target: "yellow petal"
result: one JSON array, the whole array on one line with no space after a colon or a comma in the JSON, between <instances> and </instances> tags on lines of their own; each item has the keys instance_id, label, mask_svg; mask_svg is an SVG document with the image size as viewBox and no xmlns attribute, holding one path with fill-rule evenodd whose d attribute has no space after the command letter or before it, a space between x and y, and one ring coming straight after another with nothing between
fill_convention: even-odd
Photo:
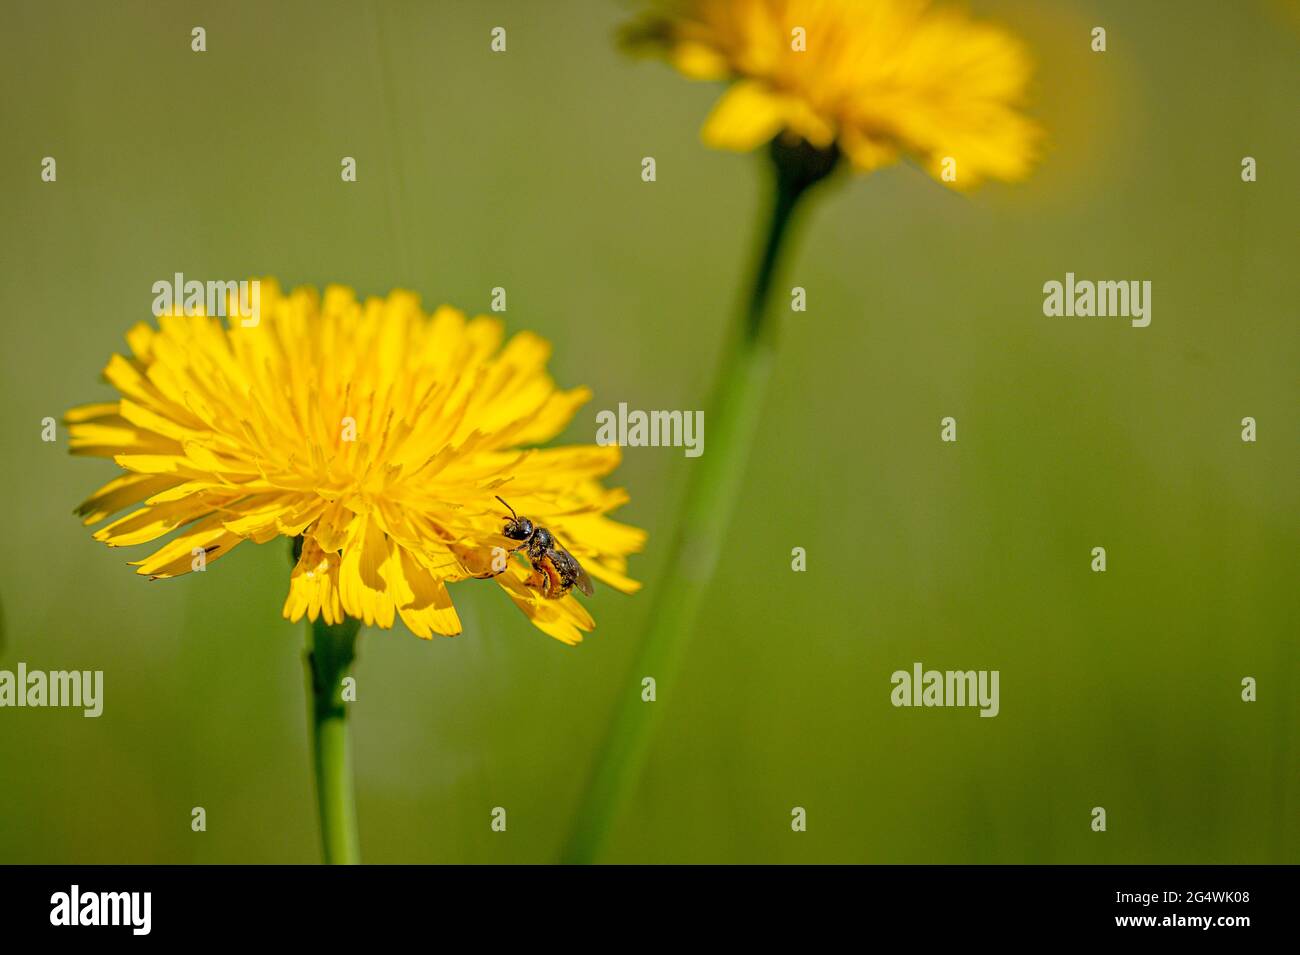
<instances>
[{"instance_id":1,"label":"yellow petal","mask_svg":"<svg viewBox=\"0 0 1300 955\"><path fill-rule=\"evenodd\" d=\"M197 551L204 552L204 567L230 551L242 541L240 537L225 530L215 515L193 525L147 558L130 563L138 568L136 573L158 579L170 578L191 572L198 557Z\"/></svg>"},{"instance_id":2,"label":"yellow petal","mask_svg":"<svg viewBox=\"0 0 1300 955\"><path fill-rule=\"evenodd\" d=\"M128 546L154 540L181 526L206 515L212 508L211 504L191 498L153 507L144 507L117 520L95 532L94 538L113 546Z\"/></svg>"},{"instance_id":3,"label":"yellow petal","mask_svg":"<svg viewBox=\"0 0 1300 955\"><path fill-rule=\"evenodd\" d=\"M560 600L545 598L525 584L531 573L517 562L512 561L504 572L494 578L516 605L537 628L566 644L575 645L582 641L582 629L589 630L594 629L594 622L569 594Z\"/></svg>"},{"instance_id":4,"label":"yellow petal","mask_svg":"<svg viewBox=\"0 0 1300 955\"><path fill-rule=\"evenodd\" d=\"M898 159L898 149L883 139L875 139L865 132L854 128L845 128L840 139L840 146L855 168L862 172L869 172L894 162Z\"/></svg>"},{"instance_id":5,"label":"yellow petal","mask_svg":"<svg viewBox=\"0 0 1300 955\"><path fill-rule=\"evenodd\" d=\"M348 614L369 624L391 629L394 620L395 602L389 590L383 573L390 556L390 545L382 529L370 516L362 516L354 523L347 543L344 548L340 569L340 591L344 608Z\"/></svg>"},{"instance_id":6,"label":"yellow petal","mask_svg":"<svg viewBox=\"0 0 1300 955\"><path fill-rule=\"evenodd\" d=\"M674 66L686 77L698 80L719 80L727 78L730 73L730 67L725 56L709 46L697 43L683 42L674 49L671 60Z\"/></svg>"},{"instance_id":7,"label":"yellow petal","mask_svg":"<svg viewBox=\"0 0 1300 955\"><path fill-rule=\"evenodd\" d=\"M642 587L642 583L606 566L598 560L583 559L580 563L591 577L614 588L622 593L629 594L638 592Z\"/></svg>"},{"instance_id":8,"label":"yellow petal","mask_svg":"<svg viewBox=\"0 0 1300 955\"><path fill-rule=\"evenodd\" d=\"M389 564L392 571L394 589L399 592L398 611L404 623L416 636L429 639L434 633L453 637L461 632L462 626L445 584L417 562L413 555L404 549L397 548L397 559Z\"/></svg>"},{"instance_id":9,"label":"yellow petal","mask_svg":"<svg viewBox=\"0 0 1300 955\"><path fill-rule=\"evenodd\" d=\"M91 421L108 417L120 417L119 401L112 402L88 404L70 409L64 415L64 422L70 424Z\"/></svg>"},{"instance_id":10,"label":"yellow petal","mask_svg":"<svg viewBox=\"0 0 1300 955\"><path fill-rule=\"evenodd\" d=\"M344 616L339 589L339 576L340 560L338 554L323 550L313 537L305 537L300 557L291 574L289 592L282 612L285 618L296 622L306 615L312 622L322 617L327 624L337 624L343 622Z\"/></svg>"},{"instance_id":11,"label":"yellow petal","mask_svg":"<svg viewBox=\"0 0 1300 955\"><path fill-rule=\"evenodd\" d=\"M83 517L83 524L92 524L132 504L136 504L170 488L177 483L177 479L171 476L130 473L126 473L107 483L77 508L76 513Z\"/></svg>"},{"instance_id":12,"label":"yellow petal","mask_svg":"<svg viewBox=\"0 0 1300 955\"><path fill-rule=\"evenodd\" d=\"M751 81L740 81L730 87L714 107L702 130L702 139L709 147L739 151L749 151L771 140L784 128L786 105L763 84Z\"/></svg>"}]
</instances>

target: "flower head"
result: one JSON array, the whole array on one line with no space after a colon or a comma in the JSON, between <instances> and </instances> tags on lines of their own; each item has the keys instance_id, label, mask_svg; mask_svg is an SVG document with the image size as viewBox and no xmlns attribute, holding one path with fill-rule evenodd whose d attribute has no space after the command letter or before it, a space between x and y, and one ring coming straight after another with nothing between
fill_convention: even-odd
<instances>
[{"instance_id":1,"label":"flower head","mask_svg":"<svg viewBox=\"0 0 1300 955\"><path fill-rule=\"evenodd\" d=\"M455 635L462 627L445 585L470 578L493 578L539 629L569 644L595 624L574 595L544 596L537 576L502 531L507 516L496 495L554 535L594 578L626 593L640 586L626 576L626 556L643 546L644 532L606 517L628 497L599 483L620 461L619 448L588 445L536 448L559 433L590 394L585 388L559 391L545 369L551 347L541 337L522 331L504 343L501 322L444 306L426 315L413 294L400 291L362 302L347 288L298 289L286 295L264 280L257 325L199 315L163 314L157 329L140 322L126 336L133 357L113 355L103 373L122 398L69 411L72 453L111 457L124 471L77 508L87 525L135 507L93 535L110 546L143 544L180 531L151 555L134 563L140 575L167 579L207 565L244 541L266 542L280 536L299 540L283 615L337 623L347 615L388 628L398 616L418 636Z\"/></svg>"},{"instance_id":2,"label":"flower head","mask_svg":"<svg viewBox=\"0 0 1300 955\"><path fill-rule=\"evenodd\" d=\"M819 149L838 148L859 171L870 171L909 155L947 185L965 189L987 178L1018 180L1029 174L1041 135L1038 126L1019 112L1031 71L1030 60L1018 41L997 27L973 21L958 11L933 7L927 0L662 0L625 35L631 47L665 56L687 77L731 81L701 132L707 145L746 152L778 136L805 141Z\"/></svg>"}]
</instances>

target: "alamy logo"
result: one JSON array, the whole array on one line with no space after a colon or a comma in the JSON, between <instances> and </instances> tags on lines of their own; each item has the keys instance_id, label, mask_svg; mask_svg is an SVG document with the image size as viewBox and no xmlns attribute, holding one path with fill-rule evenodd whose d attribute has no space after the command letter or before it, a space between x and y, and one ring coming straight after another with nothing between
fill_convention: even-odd
<instances>
[{"instance_id":1,"label":"alamy logo","mask_svg":"<svg viewBox=\"0 0 1300 955\"><path fill-rule=\"evenodd\" d=\"M155 317L182 312L190 317L201 314L223 317L239 317L241 327L256 327L260 321L260 281L201 281L193 280L186 281L183 273L175 273L171 282L161 280L154 283L152 289L155 296L152 308Z\"/></svg>"},{"instance_id":2,"label":"alamy logo","mask_svg":"<svg viewBox=\"0 0 1300 955\"><path fill-rule=\"evenodd\" d=\"M912 671L896 670L890 678L894 688L891 693L891 702L896 707L918 706L933 707L980 706L980 717L996 717L1000 711L999 692L1000 671L994 670L943 671L931 670L924 671L921 662L914 662Z\"/></svg>"},{"instance_id":3,"label":"alamy logo","mask_svg":"<svg viewBox=\"0 0 1300 955\"><path fill-rule=\"evenodd\" d=\"M83 717L98 718L103 711L103 671L28 671L25 662L18 662L17 672L0 669L0 707L62 707L83 708Z\"/></svg>"},{"instance_id":4,"label":"alamy logo","mask_svg":"<svg viewBox=\"0 0 1300 955\"><path fill-rule=\"evenodd\" d=\"M1074 272L1067 272L1065 283L1050 279L1043 287L1044 296L1043 314L1050 317L1064 316L1069 317L1115 316L1131 318L1132 327L1147 327L1151 321L1151 281L1097 281L1083 280L1076 282Z\"/></svg>"},{"instance_id":5,"label":"alamy logo","mask_svg":"<svg viewBox=\"0 0 1300 955\"><path fill-rule=\"evenodd\" d=\"M78 885L73 884L69 892L57 892L51 896L50 924L56 926L130 926L134 935L149 935L151 928L151 892L81 892Z\"/></svg>"},{"instance_id":6,"label":"alamy logo","mask_svg":"<svg viewBox=\"0 0 1300 955\"><path fill-rule=\"evenodd\" d=\"M617 413L611 410L601 410L596 415L597 429L595 443L600 446L618 445L625 447L663 446L684 447L686 457L699 457L703 452L704 411L651 411L633 410L629 412L626 402L620 402Z\"/></svg>"}]
</instances>

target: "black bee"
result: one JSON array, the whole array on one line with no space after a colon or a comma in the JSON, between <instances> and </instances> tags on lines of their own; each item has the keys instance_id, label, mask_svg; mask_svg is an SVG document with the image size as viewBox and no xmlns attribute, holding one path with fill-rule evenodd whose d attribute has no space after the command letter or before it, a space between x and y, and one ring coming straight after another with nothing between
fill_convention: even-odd
<instances>
[{"instance_id":1,"label":"black bee","mask_svg":"<svg viewBox=\"0 0 1300 955\"><path fill-rule=\"evenodd\" d=\"M529 586L540 589L542 596L552 599L562 598L576 585L585 595L593 595L593 587L590 579L577 560L561 546L549 530L536 524L527 517L519 517L508 503L498 496L498 500L511 512L502 533L508 538L521 542L514 550L524 550L533 568L532 578L528 582Z\"/></svg>"}]
</instances>

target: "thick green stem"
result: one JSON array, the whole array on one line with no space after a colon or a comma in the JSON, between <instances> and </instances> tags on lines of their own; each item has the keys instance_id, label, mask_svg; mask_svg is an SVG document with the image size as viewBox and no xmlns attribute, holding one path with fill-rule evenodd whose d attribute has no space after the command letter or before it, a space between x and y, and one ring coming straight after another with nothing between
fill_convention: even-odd
<instances>
[{"instance_id":1,"label":"thick green stem","mask_svg":"<svg viewBox=\"0 0 1300 955\"><path fill-rule=\"evenodd\" d=\"M561 859L568 863L587 863L596 859L621 806L640 778L658 716L671 692L682 656L721 553L760 418L773 361L776 323L768 318L770 292L795 208L809 187L830 173L838 157L835 153L777 144L773 146L776 188L769 224L759 255L752 291L741 323L726 347L706 419L709 430L707 449L693 466L677 529L650 614L650 624L598 756ZM639 692L645 676L656 679L656 702L644 702Z\"/></svg>"},{"instance_id":2,"label":"thick green stem","mask_svg":"<svg viewBox=\"0 0 1300 955\"><path fill-rule=\"evenodd\" d=\"M309 693L309 718L312 730L314 763L324 858L326 864L355 864L360 861L347 716L343 682L355 657L355 642L360 622L348 617L340 625L329 625L320 620L310 624L305 658Z\"/></svg>"}]
</instances>

